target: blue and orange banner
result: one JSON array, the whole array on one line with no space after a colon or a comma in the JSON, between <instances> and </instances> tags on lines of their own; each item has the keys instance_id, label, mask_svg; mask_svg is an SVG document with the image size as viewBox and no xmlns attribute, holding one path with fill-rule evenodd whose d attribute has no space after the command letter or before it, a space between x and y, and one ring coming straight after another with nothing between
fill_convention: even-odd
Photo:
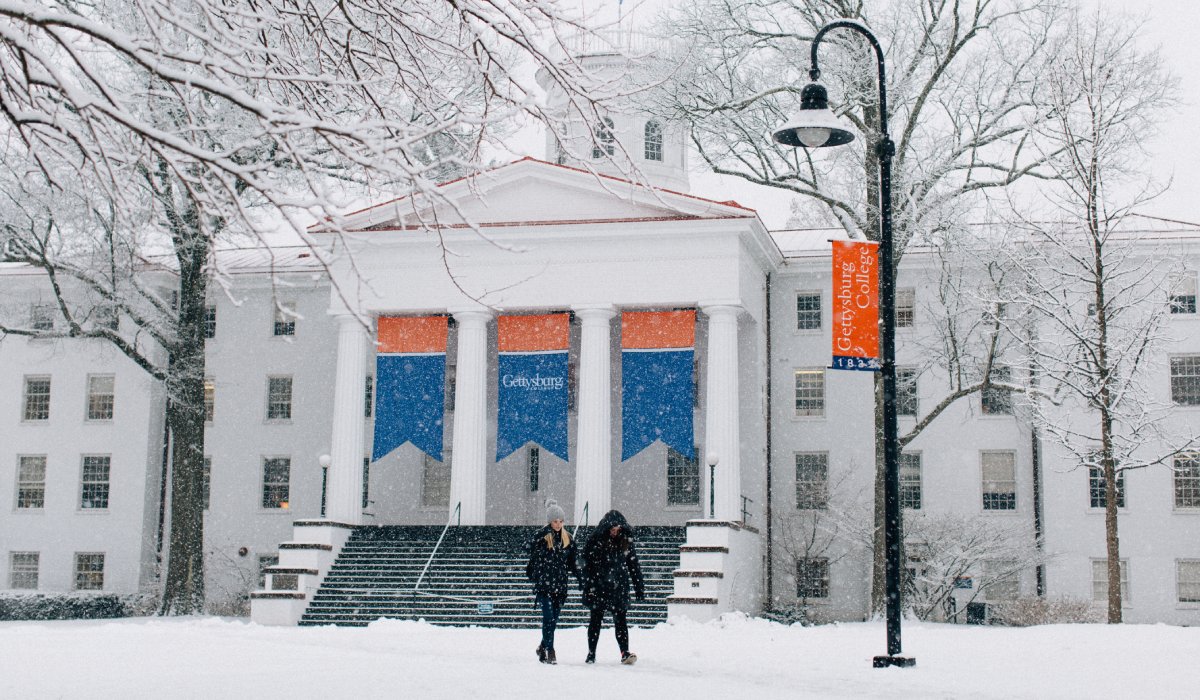
<instances>
[{"instance_id":1,"label":"blue and orange banner","mask_svg":"<svg viewBox=\"0 0 1200 700\"><path fill-rule=\"evenodd\" d=\"M568 458L568 436L569 370L568 355L570 322L569 314L556 314L498 317L498 377L497 460L502 460L527 443L533 442L567 462Z\"/></svg>"},{"instance_id":2,"label":"blue and orange banner","mask_svg":"<svg viewBox=\"0 0 1200 700\"><path fill-rule=\"evenodd\" d=\"M376 396L374 443L371 461L380 459L408 441L438 461L442 461L445 388L445 377L448 319L444 316L423 317L382 317L378 318L375 392Z\"/></svg>"},{"instance_id":3,"label":"blue and orange banner","mask_svg":"<svg viewBox=\"0 0 1200 700\"><path fill-rule=\"evenodd\" d=\"M879 359L878 258L878 243L869 241L833 241L832 262L832 369L875 371L880 369Z\"/></svg>"},{"instance_id":4,"label":"blue and orange banner","mask_svg":"<svg viewBox=\"0 0 1200 700\"><path fill-rule=\"evenodd\" d=\"M623 312L622 317L622 459L627 460L658 440L689 458L694 457L694 439L693 412L695 389L693 377L695 326L695 310L659 312Z\"/></svg>"}]
</instances>

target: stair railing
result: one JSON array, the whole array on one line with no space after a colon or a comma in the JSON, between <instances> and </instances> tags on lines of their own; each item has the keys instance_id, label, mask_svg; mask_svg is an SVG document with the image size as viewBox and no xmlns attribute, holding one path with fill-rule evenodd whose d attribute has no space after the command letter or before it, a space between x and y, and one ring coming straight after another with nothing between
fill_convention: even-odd
<instances>
[{"instance_id":1,"label":"stair railing","mask_svg":"<svg viewBox=\"0 0 1200 700\"><path fill-rule=\"evenodd\" d=\"M456 506L450 516L426 562L413 589L414 595L419 588L451 524L457 520L461 526L461 500Z\"/></svg>"},{"instance_id":2,"label":"stair railing","mask_svg":"<svg viewBox=\"0 0 1200 700\"><path fill-rule=\"evenodd\" d=\"M571 535L573 540L577 539L577 532L581 525L587 526L589 517L590 502L585 502L583 510L583 523L577 523Z\"/></svg>"}]
</instances>

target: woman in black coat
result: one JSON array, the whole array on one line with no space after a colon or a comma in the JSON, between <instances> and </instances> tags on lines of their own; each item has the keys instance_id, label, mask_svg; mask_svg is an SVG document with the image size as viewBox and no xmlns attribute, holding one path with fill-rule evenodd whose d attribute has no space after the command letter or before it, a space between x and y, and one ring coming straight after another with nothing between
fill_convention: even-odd
<instances>
[{"instance_id":1,"label":"woman in black coat","mask_svg":"<svg viewBox=\"0 0 1200 700\"><path fill-rule=\"evenodd\" d=\"M567 597L569 575L574 574L577 578L579 574L576 564L576 546L569 534L563 526L565 514L553 499L547 502L548 525L538 532L530 544L530 555L526 570L527 576L533 584L536 605L542 610L542 640L536 651L541 663L555 664L554 635L561 608Z\"/></svg>"},{"instance_id":2,"label":"woman in black coat","mask_svg":"<svg viewBox=\"0 0 1200 700\"><path fill-rule=\"evenodd\" d=\"M616 638L621 651L622 664L633 664L637 656L630 652L626 613L631 586L638 600L645 600L644 582L634 544L633 531L620 511L612 510L604 516L584 547L583 554L583 604L591 610L588 631L589 652L585 662L594 664L596 648L605 611L612 611Z\"/></svg>"}]
</instances>

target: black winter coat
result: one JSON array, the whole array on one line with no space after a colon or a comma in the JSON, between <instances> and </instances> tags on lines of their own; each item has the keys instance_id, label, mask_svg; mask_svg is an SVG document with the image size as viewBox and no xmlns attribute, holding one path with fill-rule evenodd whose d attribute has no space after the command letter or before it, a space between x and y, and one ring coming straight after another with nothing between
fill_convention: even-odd
<instances>
[{"instance_id":1,"label":"black winter coat","mask_svg":"<svg viewBox=\"0 0 1200 700\"><path fill-rule=\"evenodd\" d=\"M621 610L627 609L631 585L638 599L644 598L644 582L634 543L633 531L621 513L614 510L604 516L583 549L583 604L590 609ZM615 538L610 536L611 527L621 527L620 534Z\"/></svg>"},{"instance_id":2,"label":"black winter coat","mask_svg":"<svg viewBox=\"0 0 1200 700\"><path fill-rule=\"evenodd\" d=\"M548 524L534 537L529 546L530 554L526 569L526 575L532 583L535 597L548 596L560 605L566 600L569 578L572 574L579 577L576 561L577 546L565 528L556 533Z\"/></svg>"}]
</instances>

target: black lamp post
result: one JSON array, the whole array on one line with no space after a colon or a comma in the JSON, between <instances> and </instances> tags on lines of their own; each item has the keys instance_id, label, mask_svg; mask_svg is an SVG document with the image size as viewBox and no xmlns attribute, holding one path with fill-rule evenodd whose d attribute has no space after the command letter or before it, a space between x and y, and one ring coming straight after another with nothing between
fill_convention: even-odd
<instances>
[{"instance_id":1,"label":"black lamp post","mask_svg":"<svg viewBox=\"0 0 1200 700\"><path fill-rule=\"evenodd\" d=\"M774 140L787 146L812 148L841 145L852 141L854 136L829 109L826 90L817 81L820 76L817 58L818 46L826 33L837 28L852 29L866 38L874 49L877 57L879 100L879 132L875 152L879 162L880 236L879 298L884 450L887 655L874 657L873 666L915 666L915 658L901 656L901 629L900 554L902 533L900 519L898 457L899 453L897 421L895 369L895 295L892 240L891 166L895 148L888 131L884 53L876 37L861 23L850 20L837 20L822 27L813 38L811 49L810 83L802 90L800 114L774 132Z\"/></svg>"}]
</instances>

